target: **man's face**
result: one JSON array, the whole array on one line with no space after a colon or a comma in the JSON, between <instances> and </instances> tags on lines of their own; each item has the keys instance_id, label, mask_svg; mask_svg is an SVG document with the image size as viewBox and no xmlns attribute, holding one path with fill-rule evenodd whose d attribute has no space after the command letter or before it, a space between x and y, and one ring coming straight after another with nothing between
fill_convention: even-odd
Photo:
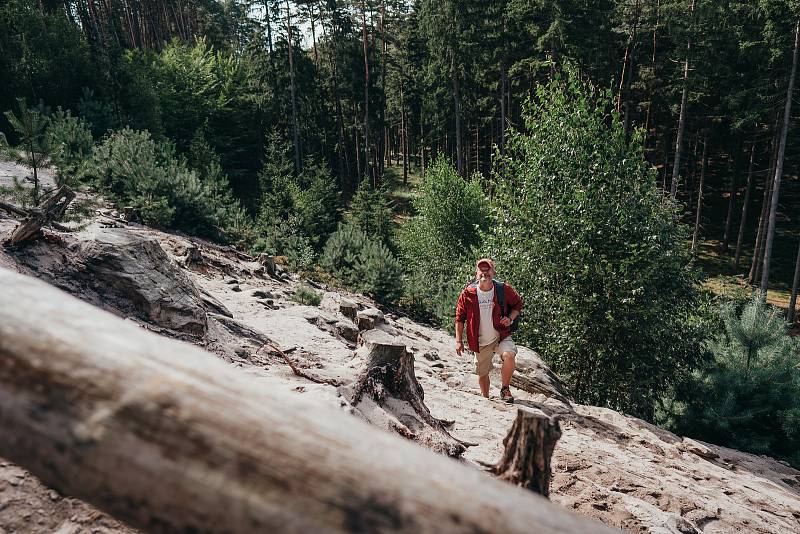
<instances>
[{"instance_id":1,"label":"man's face","mask_svg":"<svg viewBox=\"0 0 800 534\"><path fill-rule=\"evenodd\" d=\"M487 281L491 281L493 276L493 270L489 267L485 265L481 265L476 272L477 280L480 282Z\"/></svg>"}]
</instances>

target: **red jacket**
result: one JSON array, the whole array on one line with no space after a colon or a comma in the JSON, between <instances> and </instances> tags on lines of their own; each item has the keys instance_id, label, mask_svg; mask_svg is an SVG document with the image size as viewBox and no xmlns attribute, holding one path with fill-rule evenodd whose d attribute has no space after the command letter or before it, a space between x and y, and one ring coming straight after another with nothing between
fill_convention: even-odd
<instances>
[{"instance_id":1,"label":"red jacket","mask_svg":"<svg viewBox=\"0 0 800 534\"><path fill-rule=\"evenodd\" d=\"M477 294L477 285L471 284L463 290L459 296L456 308L456 322L466 323L466 331L469 351L479 352L478 342L479 336L480 312ZM498 331L500 340L507 338L511 334L510 327L501 325L500 320L503 315L499 305L496 291L495 290L492 316L494 328ZM508 284L504 282L504 293L508 315L513 309L520 313L523 307L523 301L516 291Z\"/></svg>"}]
</instances>

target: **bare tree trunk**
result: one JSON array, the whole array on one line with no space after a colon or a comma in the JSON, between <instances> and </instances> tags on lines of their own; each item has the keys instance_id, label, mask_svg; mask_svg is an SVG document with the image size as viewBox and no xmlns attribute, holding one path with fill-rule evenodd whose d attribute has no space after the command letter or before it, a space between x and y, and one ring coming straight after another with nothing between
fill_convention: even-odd
<instances>
[{"instance_id":1,"label":"bare tree trunk","mask_svg":"<svg viewBox=\"0 0 800 534\"><path fill-rule=\"evenodd\" d=\"M460 89L459 77L456 65L455 56L451 60L451 67L452 85L454 102L455 124L456 149L457 171L460 176L464 176L464 169L461 124L461 112Z\"/></svg>"},{"instance_id":2,"label":"bare tree trunk","mask_svg":"<svg viewBox=\"0 0 800 534\"><path fill-rule=\"evenodd\" d=\"M779 148L775 171L768 228L766 236L764 262L762 270L761 286L762 298L766 298L769 279L769 272L776 221L780 187L782 176L789 125L791 114L791 109L795 79L798 57L798 49L800 45L800 19L796 24L793 56L785 106L781 138Z\"/></svg>"},{"instance_id":3,"label":"bare tree trunk","mask_svg":"<svg viewBox=\"0 0 800 534\"><path fill-rule=\"evenodd\" d=\"M365 174L369 174L372 180L373 186L377 186L374 173L374 168L370 173L370 155L371 151L370 146L369 108L369 83L370 78L369 69L368 47L366 18L366 8L363 0L361 2L362 28L362 38L365 73L364 88L364 142L365 146L364 150L365 156Z\"/></svg>"},{"instance_id":4,"label":"bare tree trunk","mask_svg":"<svg viewBox=\"0 0 800 534\"><path fill-rule=\"evenodd\" d=\"M341 99L339 91L339 78L336 58L337 48L336 16L337 8L335 0L332 4L333 10L331 20L331 26L333 38L333 50L328 55L332 73L332 80L337 116L337 122L339 137L339 157L340 179L343 180L350 174L349 158L347 152L347 144L346 140ZM323 38L327 41L324 19L322 19L322 24Z\"/></svg>"},{"instance_id":5,"label":"bare tree trunk","mask_svg":"<svg viewBox=\"0 0 800 534\"><path fill-rule=\"evenodd\" d=\"M688 84L692 39L691 34L687 40L687 47L684 68L683 86L679 116L678 128L676 134L676 149L672 172L672 179L670 187L670 194L673 199L676 197L679 177L680 173L681 158L683 147L683 142L686 119L686 112L688 93ZM693 14L696 0L692 0L690 11L690 15L693 19Z\"/></svg>"},{"instance_id":6,"label":"bare tree trunk","mask_svg":"<svg viewBox=\"0 0 800 534\"><path fill-rule=\"evenodd\" d=\"M404 102L404 93L402 85L400 91L401 121L401 130L400 135L403 163L403 182L406 186L408 182L408 142L407 131L406 116Z\"/></svg>"},{"instance_id":7,"label":"bare tree trunk","mask_svg":"<svg viewBox=\"0 0 800 534\"><path fill-rule=\"evenodd\" d=\"M738 188L738 171L737 156L738 149L735 149L731 155L732 168L731 181L731 185L729 195L729 201L723 238L720 252L724 254L728 252L731 235L731 231L737 192Z\"/></svg>"},{"instance_id":8,"label":"bare tree trunk","mask_svg":"<svg viewBox=\"0 0 800 534\"><path fill-rule=\"evenodd\" d=\"M701 222L701 218L705 175L707 164L708 134L707 132L704 137L704 144L701 163L701 168L700 179L697 203L696 217L691 248L691 252L692 256L696 256L698 239Z\"/></svg>"},{"instance_id":9,"label":"bare tree trunk","mask_svg":"<svg viewBox=\"0 0 800 534\"><path fill-rule=\"evenodd\" d=\"M264 388L262 382L192 345L157 336L62 292L41 281L0 268L0 435L0 455L33 472L42 482L64 494L84 499L144 532L354 532L491 532L501 516L504 533L529 533L533 524L541 534L611 533L611 529L577 515L389 433L377 429L340 410Z\"/></svg>"},{"instance_id":10,"label":"bare tree trunk","mask_svg":"<svg viewBox=\"0 0 800 534\"><path fill-rule=\"evenodd\" d=\"M736 273L738 271L740 262L743 238L746 228L746 223L751 194L752 193L754 173L753 174L755 147L755 141L751 145L751 151L748 172L748 176L745 197L743 203L742 212L734 260L733 265L733 272Z\"/></svg>"},{"instance_id":11,"label":"bare tree trunk","mask_svg":"<svg viewBox=\"0 0 800 534\"><path fill-rule=\"evenodd\" d=\"M748 275L748 283L754 286L759 278L761 264L763 259L763 243L766 232L767 221L769 210L769 203L772 185L772 179L776 162L778 150L780 131L780 117L777 117L775 126L768 163L768 169L764 181L764 190L761 211L759 219L751 266Z\"/></svg>"},{"instance_id":12,"label":"bare tree trunk","mask_svg":"<svg viewBox=\"0 0 800 534\"><path fill-rule=\"evenodd\" d=\"M791 326L794 322L796 303L797 299L798 287L800 284L800 247L799 245L797 255L792 287L791 296L787 312L787 321Z\"/></svg>"},{"instance_id":13,"label":"bare tree trunk","mask_svg":"<svg viewBox=\"0 0 800 534\"><path fill-rule=\"evenodd\" d=\"M657 31L659 26L660 8L660 0L656 0L655 11L655 22L652 35L652 56L651 61L653 74L657 77L657 64L656 60L657 42ZM649 83L648 88L648 105L645 122L645 134L644 145L646 150L648 142L650 129L652 125L653 88Z\"/></svg>"},{"instance_id":14,"label":"bare tree trunk","mask_svg":"<svg viewBox=\"0 0 800 534\"><path fill-rule=\"evenodd\" d=\"M294 69L293 62L293 52L292 35L291 16L289 0L286 0L287 23L288 53L290 76L290 85L292 112L294 155L295 172L300 174L301 168L301 161L299 139L299 133L296 98Z\"/></svg>"},{"instance_id":15,"label":"bare tree trunk","mask_svg":"<svg viewBox=\"0 0 800 534\"><path fill-rule=\"evenodd\" d=\"M506 67L504 63L501 67L500 101L500 121L499 144L499 150L501 155L505 155L505 131L507 119L506 99L507 77L508 75Z\"/></svg>"}]
</instances>

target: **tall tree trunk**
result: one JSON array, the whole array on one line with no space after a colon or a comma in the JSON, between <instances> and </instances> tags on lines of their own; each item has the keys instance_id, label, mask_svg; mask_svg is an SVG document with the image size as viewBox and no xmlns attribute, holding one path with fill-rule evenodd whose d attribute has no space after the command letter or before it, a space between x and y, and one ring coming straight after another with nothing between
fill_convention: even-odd
<instances>
[{"instance_id":1,"label":"tall tree trunk","mask_svg":"<svg viewBox=\"0 0 800 534\"><path fill-rule=\"evenodd\" d=\"M791 295L789 305L787 312L787 321L791 326L794 322L795 312L797 298L798 288L800 284L800 247L799 245L797 254L794 274Z\"/></svg>"},{"instance_id":2,"label":"tall tree trunk","mask_svg":"<svg viewBox=\"0 0 800 534\"><path fill-rule=\"evenodd\" d=\"M732 223L734 215L734 211L736 199L736 195L738 188L738 173L739 171L737 162L738 148L732 150L731 159L733 170L731 177L731 185L729 193L729 201L723 238L720 252L724 254L728 252L731 234Z\"/></svg>"},{"instance_id":3,"label":"tall tree trunk","mask_svg":"<svg viewBox=\"0 0 800 534\"><path fill-rule=\"evenodd\" d=\"M295 83L295 78L293 62L293 52L292 35L291 16L289 0L286 0L287 26L288 55L290 75L290 86L292 113L293 139L294 149L294 155L295 173L300 173L301 169L301 162L299 136Z\"/></svg>"},{"instance_id":4,"label":"tall tree trunk","mask_svg":"<svg viewBox=\"0 0 800 534\"><path fill-rule=\"evenodd\" d=\"M331 18L331 30L333 38L332 49L328 54L332 75L332 83L334 94L337 117L337 121L339 141L339 158L340 180L344 181L345 177L350 175L350 169L345 132L341 99L339 88L339 79L337 62L336 57L337 56L338 44L336 26L336 19L338 7L335 0L331 4L332 9ZM324 19L322 19L322 25L323 39L327 40Z\"/></svg>"},{"instance_id":5,"label":"tall tree trunk","mask_svg":"<svg viewBox=\"0 0 800 534\"><path fill-rule=\"evenodd\" d=\"M776 119L773 137L768 162L768 169L764 179L764 190L761 209L751 265L748 275L748 283L754 286L759 277L761 264L763 259L763 242L766 231L767 221L769 210L769 202L772 185L772 179L774 172L777 157L780 134L780 115Z\"/></svg>"},{"instance_id":6,"label":"tall tree trunk","mask_svg":"<svg viewBox=\"0 0 800 534\"><path fill-rule=\"evenodd\" d=\"M686 119L686 111L688 95L688 83L692 42L691 33L687 40L686 56L684 66L683 86L679 116L676 143L676 149L672 172L672 179L670 187L670 194L672 198L676 198L679 177L684 134ZM695 0L692 0L690 11L690 17L693 18L695 4Z\"/></svg>"},{"instance_id":7,"label":"tall tree trunk","mask_svg":"<svg viewBox=\"0 0 800 534\"><path fill-rule=\"evenodd\" d=\"M382 0L380 10L380 27L382 47L381 58L381 83L382 101L380 109L380 116L379 120L382 125L381 132L381 139L379 145L380 154L377 156L380 163L380 174L382 177L384 170L384 163L387 150L386 150L388 139L388 128L386 124L386 93L386 76L387 54L387 46L385 22L385 0Z\"/></svg>"},{"instance_id":8,"label":"tall tree trunk","mask_svg":"<svg viewBox=\"0 0 800 534\"><path fill-rule=\"evenodd\" d=\"M499 144L499 150L501 155L505 155L505 131L507 119L506 96L508 74L506 65L504 63L501 67L500 100L500 121Z\"/></svg>"},{"instance_id":9,"label":"tall tree trunk","mask_svg":"<svg viewBox=\"0 0 800 534\"><path fill-rule=\"evenodd\" d=\"M780 186L782 177L787 138L791 114L791 109L800 41L800 19L796 24L793 56L785 106L782 131L773 184L770 215L765 244L764 264L762 269L761 288L762 295L765 299L769 280L769 272L775 228Z\"/></svg>"},{"instance_id":10,"label":"tall tree trunk","mask_svg":"<svg viewBox=\"0 0 800 534\"><path fill-rule=\"evenodd\" d=\"M624 129L627 139L630 133L630 107L631 109L630 95L632 83L633 69L633 52L636 47L636 45L641 8L640 0L636 0L634 8L634 19L628 42L625 49L622 72L620 82L617 107L618 111L622 113Z\"/></svg>"},{"instance_id":11,"label":"tall tree trunk","mask_svg":"<svg viewBox=\"0 0 800 534\"><path fill-rule=\"evenodd\" d=\"M375 182L374 170L370 173L370 155L371 151L370 146L369 109L369 82L370 78L369 69L368 46L366 19L366 8L363 0L361 2L362 28L362 37L364 64L365 69L364 92L364 132L365 174L369 174L372 180L373 186L377 185Z\"/></svg>"},{"instance_id":12,"label":"tall tree trunk","mask_svg":"<svg viewBox=\"0 0 800 534\"><path fill-rule=\"evenodd\" d=\"M401 128L400 137L403 160L403 182L406 186L408 182L408 143L407 128L406 115L404 101L404 93L403 88L401 85L400 92L401 122Z\"/></svg>"},{"instance_id":13,"label":"tall tree trunk","mask_svg":"<svg viewBox=\"0 0 800 534\"><path fill-rule=\"evenodd\" d=\"M701 222L703 196L704 182L707 165L708 133L706 132L703 143L703 150L701 164L700 180L698 194L696 216L691 249L692 256L696 256L698 239Z\"/></svg>"},{"instance_id":14,"label":"tall tree trunk","mask_svg":"<svg viewBox=\"0 0 800 534\"><path fill-rule=\"evenodd\" d=\"M657 77L658 73L657 68L656 56L657 48L657 31L659 26L660 8L660 0L656 0L655 11L655 22L652 35L652 55L651 62L653 75ZM652 84L648 84L648 101L647 112L645 122L644 145L646 150L648 142L650 129L652 128L652 117L653 93Z\"/></svg>"},{"instance_id":15,"label":"tall tree trunk","mask_svg":"<svg viewBox=\"0 0 800 534\"><path fill-rule=\"evenodd\" d=\"M740 262L743 238L746 228L746 222L748 213L748 209L753 186L753 179L754 175L753 171L754 165L755 143L754 141L751 145L751 151L748 171L748 175L745 196L743 203L742 212L739 230L737 238L737 242L733 266L733 272L736 273L738 271Z\"/></svg>"},{"instance_id":16,"label":"tall tree trunk","mask_svg":"<svg viewBox=\"0 0 800 534\"><path fill-rule=\"evenodd\" d=\"M313 8L315 4L311 3L308 6L310 23L312 35L312 42L313 48L314 62L315 66L319 67L319 60L318 56L316 36L315 29L315 17Z\"/></svg>"},{"instance_id":17,"label":"tall tree trunk","mask_svg":"<svg viewBox=\"0 0 800 534\"><path fill-rule=\"evenodd\" d=\"M460 89L459 77L456 65L455 54L451 59L451 65L452 85L454 102L455 124L456 150L457 170L459 175L463 177L464 173L461 122L461 112Z\"/></svg>"}]
</instances>

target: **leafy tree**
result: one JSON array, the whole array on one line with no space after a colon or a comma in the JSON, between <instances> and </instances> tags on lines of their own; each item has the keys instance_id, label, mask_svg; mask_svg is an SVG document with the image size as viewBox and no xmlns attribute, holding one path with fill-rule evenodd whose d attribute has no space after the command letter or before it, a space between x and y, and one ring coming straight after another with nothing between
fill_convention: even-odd
<instances>
[{"instance_id":1,"label":"leafy tree","mask_svg":"<svg viewBox=\"0 0 800 534\"><path fill-rule=\"evenodd\" d=\"M507 155L498 160L495 177L497 192L493 200L493 219L486 246L499 265L498 270L508 276L528 303L518 337L538 349L569 385L579 402L609 406L651 419L659 397L701 361L701 334L693 312L699 302L683 237L688 233L677 221L676 205L661 198L651 169L643 162L641 135L635 134L629 143L618 114L609 115L611 96L571 75L539 87L527 110L525 131L510 133Z\"/></svg>"},{"instance_id":2,"label":"leafy tree","mask_svg":"<svg viewBox=\"0 0 800 534\"><path fill-rule=\"evenodd\" d=\"M719 312L725 329L708 344L715 361L703 371L697 372L685 395L687 402L676 428L680 432L709 442L757 454L764 454L790 461L796 467L800 467L800 358L798 352L800 345L788 333L779 311L766 305L759 295L755 295L741 310L733 304L724 305Z\"/></svg>"},{"instance_id":3,"label":"leafy tree","mask_svg":"<svg viewBox=\"0 0 800 534\"><path fill-rule=\"evenodd\" d=\"M458 289L463 287L471 273L469 267L475 260L481 241L481 232L488 230L490 220L489 205L477 178L466 182L444 158L440 157L429 168L414 204L418 216L407 223L400 233L400 247L404 267L407 273L407 292L408 304L425 313L433 314L449 326L454 313L454 300Z\"/></svg>"}]
</instances>

